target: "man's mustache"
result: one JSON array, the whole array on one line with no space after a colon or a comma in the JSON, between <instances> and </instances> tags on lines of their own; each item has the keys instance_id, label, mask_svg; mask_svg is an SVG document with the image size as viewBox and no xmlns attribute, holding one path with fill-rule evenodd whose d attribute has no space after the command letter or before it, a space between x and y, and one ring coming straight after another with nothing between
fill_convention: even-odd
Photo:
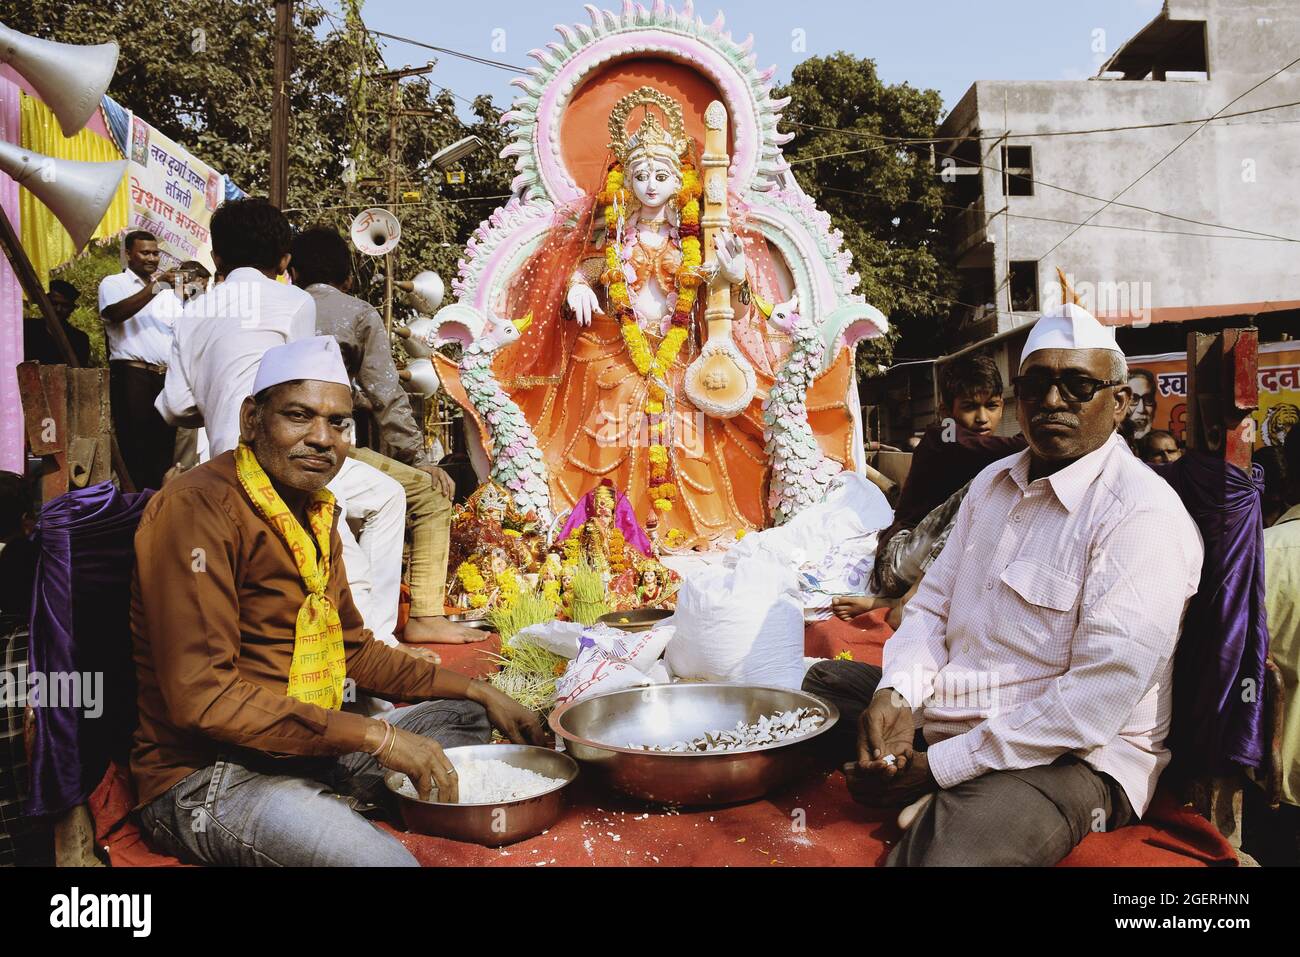
<instances>
[{"instance_id":1,"label":"man's mustache","mask_svg":"<svg viewBox=\"0 0 1300 957\"><path fill-rule=\"evenodd\" d=\"M330 465L336 464L337 456L333 451L327 450L295 450L288 455L292 459L308 458L321 459L327 459Z\"/></svg>"},{"instance_id":2,"label":"man's mustache","mask_svg":"<svg viewBox=\"0 0 1300 957\"><path fill-rule=\"evenodd\" d=\"M1031 418L1030 426L1055 425L1061 425L1072 428L1078 427L1080 421L1075 417L1067 414L1057 413L1042 413Z\"/></svg>"}]
</instances>

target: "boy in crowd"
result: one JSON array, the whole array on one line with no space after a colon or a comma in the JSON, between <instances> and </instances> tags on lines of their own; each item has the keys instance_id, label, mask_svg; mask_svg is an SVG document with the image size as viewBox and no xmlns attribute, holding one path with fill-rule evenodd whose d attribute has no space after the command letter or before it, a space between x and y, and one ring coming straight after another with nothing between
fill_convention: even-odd
<instances>
[{"instance_id":1,"label":"boy in crowd","mask_svg":"<svg viewBox=\"0 0 1300 957\"><path fill-rule=\"evenodd\" d=\"M1007 437L995 434L1004 412L1002 377L993 358L977 351L948 362L940 373L941 419L926 430L913 455L912 464L897 503L894 522L880 533L869 596L839 596L833 600L833 613L846 621L874 608L904 601L941 549L968 483L987 465L1026 448L1024 436Z\"/></svg>"}]
</instances>

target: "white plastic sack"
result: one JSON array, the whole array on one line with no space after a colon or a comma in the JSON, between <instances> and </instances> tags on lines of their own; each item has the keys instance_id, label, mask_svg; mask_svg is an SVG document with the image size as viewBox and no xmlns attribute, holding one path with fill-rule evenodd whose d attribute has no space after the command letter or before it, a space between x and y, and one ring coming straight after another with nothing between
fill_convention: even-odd
<instances>
[{"instance_id":1,"label":"white plastic sack","mask_svg":"<svg viewBox=\"0 0 1300 957\"><path fill-rule=\"evenodd\" d=\"M799 569L805 617L808 622L830 618L833 597L840 595L862 595L868 592L871 571L875 561L878 533L873 531L844 540L816 561L805 562Z\"/></svg>"},{"instance_id":2,"label":"white plastic sack","mask_svg":"<svg viewBox=\"0 0 1300 957\"><path fill-rule=\"evenodd\" d=\"M764 548L732 567L705 568L683 581L673 621L677 633L666 649L665 661L673 673L682 678L800 688L803 676L804 626L798 576L789 561L776 561Z\"/></svg>"},{"instance_id":3,"label":"white plastic sack","mask_svg":"<svg viewBox=\"0 0 1300 957\"><path fill-rule=\"evenodd\" d=\"M631 664L643 673L647 673L659 659L674 635L675 627L671 624L661 623L649 630L638 632L628 632L605 625L592 626L582 631L581 642L593 642L607 658Z\"/></svg>"},{"instance_id":4,"label":"white plastic sack","mask_svg":"<svg viewBox=\"0 0 1300 957\"><path fill-rule=\"evenodd\" d=\"M557 681L555 703L559 705L595 694L651 684L652 680L628 663L605 657L598 647L591 645L583 648L576 659L570 663L563 676Z\"/></svg>"},{"instance_id":5,"label":"white plastic sack","mask_svg":"<svg viewBox=\"0 0 1300 957\"><path fill-rule=\"evenodd\" d=\"M884 529L893 522L893 512L880 489L863 477L853 472L840 473L823 502L809 507L782 526L750 533L729 549L723 560L724 567L734 567L740 562L765 552L783 562L793 561L797 564L820 562L842 542Z\"/></svg>"},{"instance_id":6,"label":"white plastic sack","mask_svg":"<svg viewBox=\"0 0 1300 957\"><path fill-rule=\"evenodd\" d=\"M831 601L836 594L865 594L871 568L874 562L878 532L893 522L893 512L880 489L857 473L845 472L838 476L825 500L804 510L783 526L748 534L728 551L723 560L724 567L734 567L743 560L762 557L798 566L801 601L808 621L829 618Z\"/></svg>"},{"instance_id":7,"label":"white plastic sack","mask_svg":"<svg viewBox=\"0 0 1300 957\"><path fill-rule=\"evenodd\" d=\"M585 627L580 626L579 651L556 684L556 703L560 704L597 694L629 687L668 682L671 677L659 658L675 633L673 625L661 624L645 632L630 633L602 624Z\"/></svg>"}]
</instances>

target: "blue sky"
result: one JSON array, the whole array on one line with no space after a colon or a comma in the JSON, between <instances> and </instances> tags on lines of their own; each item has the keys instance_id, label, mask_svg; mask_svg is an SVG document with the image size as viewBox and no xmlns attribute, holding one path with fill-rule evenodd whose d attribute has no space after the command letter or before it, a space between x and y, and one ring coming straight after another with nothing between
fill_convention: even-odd
<instances>
[{"instance_id":1,"label":"blue sky","mask_svg":"<svg viewBox=\"0 0 1300 957\"><path fill-rule=\"evenodd\" d=\"M875 59L884 81L938 89L950 109L975 79L1081 79L1094 74L1099 62L1160 12L1161 0L894 0L859 0L853 3L824 0L746 0L722 4L705 0L695 10L709 22L720 8L727 16L727 26L739 40L752 31L760 66L777 65L777 80L785 80L799 60L840 50ZM369 28L524 67L534 65L526 52L556 39L555 22L588 22L581 0L365 0L361 15ZM512 74L502 70L390 40L381 41L389 67L424 63L430 55L439 59L431 80L466 97L488 92L503 108L513 100ZM338 13L338 0L319 0L329 10ZM597 5L621 10L621 0ZM802 35L804 50L792 49Z\"/></svg>"}]
</instances>

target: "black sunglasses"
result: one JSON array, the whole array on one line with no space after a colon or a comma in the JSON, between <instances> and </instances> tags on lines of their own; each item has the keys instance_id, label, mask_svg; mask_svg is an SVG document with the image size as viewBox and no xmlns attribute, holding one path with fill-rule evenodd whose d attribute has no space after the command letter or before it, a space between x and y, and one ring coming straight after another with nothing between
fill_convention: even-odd
<instances>
[{"instance_id":1,"label":"black sunglasses","mask_svg":"<svg viewBox=\"0 0 1300 957\"><path fill-rule=\"evenodd\" d=\"M1040 374L1032 374L1014 377L1012 381L1015 395L1017 399L1033 402L1038 402L1045 399L1052 386L1056 385L1063 401L1085 403L1091 401L1100 389L1127 384L1122 381L1109 381L1101 380L1076 372L1067 372L1059 376Z\"/></svg>"}]
</instances>

